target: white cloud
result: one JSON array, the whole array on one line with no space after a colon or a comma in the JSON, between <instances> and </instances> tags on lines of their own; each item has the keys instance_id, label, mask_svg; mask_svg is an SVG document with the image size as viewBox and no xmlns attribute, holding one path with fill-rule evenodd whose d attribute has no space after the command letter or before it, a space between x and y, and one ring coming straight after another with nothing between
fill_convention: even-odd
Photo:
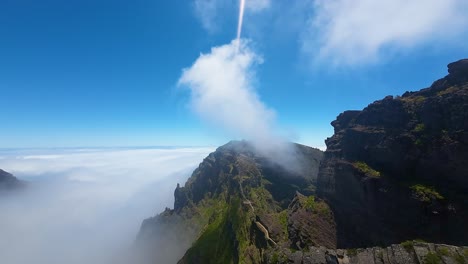
<instances>
[{"instance_id":1,"label":"white cloud","mask_svg":"<svg viewBox=\"0 0 468 264\"><path fill-rule=\"evenodd\" d=\"M0 167L29 182L28 191L0 198L0 254L2 263L17 264L35 263L42 264L68 263L72 264L91 263L112 263L111 258L116 257L134 241L142 220L162 211L166 207L172 207L174 190L177 183L183 183L190 176L192 171L213 148L180 148L178 149L72 150L0 152Z\"/></svg>"},{"instance_id":2,"label":"white cloud","mask_svg":"<svg viewBox=\"0 0 468 264\"><path fill-rule=\"evenodd\" d=\"M216 24L217 19L219 15L218 11L219 11L221 4L222 1L212 0L195 0L194 3L194 10L195 14L200 21L204 29L210 32L214 32L217 29Z\"/></svg>"},{"instance_id":3,"label":"white cloud","mask_svg":"<svg viewBox=\"0 0 468 264\"><path fill-rule=\"evenodd\" d=\"M313 11L303 36L302 43L303 50L307 53L311 54L316 61L328 61L336 65L347 65L364 64L377 61L383 57L384 53L397 52L402 49L407 49L430 42L440 42L445 43L468 29L468 2L464 0L366 0L315 0L313 7Z\"/></svg>"},{"instance_id":4,"label":"white cloud","mask_svg":"<svg viewBox=\"0 0 468 264\"><path fill-rule=\"evenodd\" d=\"M191 92L191 103L194 110L199 116L217 126L221 126L236 137L248 139L260 144L279 141L273 132L275 115L273 111L264 105L259 98L253 86L255 79L255 66L262 62L262 58L250 49L249 43L243 40L239 43L235 40L229 44L212 48L210 53L201 55L190 68L184 69L178 84L187 86Z\"/></svg>"},{"instance_id":5,"label":"white cloud","mask_svg":"<svg viewBox=\"0 0 468 264\"><path fill-rule=\"evenodd\" d=\"M192 66L184 70L178 84L187 86L191 92L191 104L195 112L203 119L211 123L216 127L223 127L230 136L251 141L259 154L264 156L284 167L292 170L299 169L296 158L296 149L286 141L286 138L279 134L274 111L266 106L260 99L254 88L255 78L255 67L263 61L250 47L248 41L241 39L241 41L234 40L229 44L212 48L210 53L201 55Z\"/></svg>"},{"instance_id":6,"label":"white cloud","mask_svg":"<svg viewBox=\"0 0 468 264\"><path fill-rule=\"evenodd\" d=\"M200 21L204 29L212 33L217 31L222 23L226 16L226 12L231 12L230 15L237 18L238 6L239 5L238 1L224 0L194 0L194 11L196 16ZM246 0L245 7L247 13L256 13L264 10L270 7L270 0Z\"/></svg>"},{"instance_id":7,"label":"white cloud","mask_svg":"<svg viewBox=\"0 0 468 264\"><path fill-rule=\"evenodd\" d=\"M247 11L256 12L262 11L270 7L270 0L246 0L245 5L245 7Z\"/></svg>"}]
</instances>

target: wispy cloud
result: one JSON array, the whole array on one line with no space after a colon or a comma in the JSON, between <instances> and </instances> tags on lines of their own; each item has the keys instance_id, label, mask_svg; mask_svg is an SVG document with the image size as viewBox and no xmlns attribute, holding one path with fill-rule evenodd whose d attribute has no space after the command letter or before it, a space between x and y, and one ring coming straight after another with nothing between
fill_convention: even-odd
<instances>
[{"instance_id":1,"label":"wispy cloud","mask_svg":"<svg viewBox=\"0 0 468 264\"><path fill-rule=\"evenodd\" d=\"M315 0L311 15L302 35L302 50L311 56L316 61L330 63L334 65L343 66L373 63L385 58L386 54L407 50L429 42L446 44L467 32L468 24L468 2L464 0L415 0L411 1L401 0Z\"/></svg>"},{"instance_id":2,"label":"wispy cloud","mask_svg":"<svg viewBox=\"0 0 468 264\"><path fill-rule=\"evenodd\" d=\"M195 14L199 20L204 29L211 33L216 31L218 28L216 22L218 20L220 7L223 1L211 0L194 0L194 10Z\"/></svg>"},{"instance_id":3,"label":"wispy cloud","mask_svg":"<svg viewBox=\"0 0 468 264\"><path fill-rule=\"evenodd\" d=\"M277 126L275 112L261 101L255 89L256 77L256 66L262 62L262 58L251 49L249 41L241 39L240 43L235 40L228 44L212 48L209 54L201 54L191 67L184 69L178 85L183 85L189 88L191 92L191 104L194 110L201 118L217 127L222 127L225 131L231 137L249 140L254 146L259 154L284 167L291 170L300 169L296 159L296 150L281 133L281 129Z\"/></svg>"},{"instance_id":4,"label":"wispy cloud","mask_svg":"<svg viewBox=\"0 0 468 264\"><path fill-rule=\"evenodd\" d=\"M0 167L29 182L26 192L0 198L0 254L2 263L16 264L37 263L42 264L69 263L73 264L90 263L113 263L112 259L129 247L134 240L142 220L162 211L166 207L172 207L174 189L177 183L183 183L190 175L192 171L212 149L206 148L187 148L181 149L76 150L11 152L0 152Z\"/></svg>"},{"instance_id":5,"label":"wispy cloud","mask_svg":"<svg viewBox=\"0 0 468 264\"><path fill-rule=\"evenodd\" d=\"M222 23L226 16L226 12L230 12L235 18L237 15L238 1L224 0L194 0L193 4L194 8L194 12L196 16L199 20L204 29L211 33L213 33L219 30ZM270 0L247 0L245 6L246 12L254 13L259 12L266 9L270 7Z\"/></svg>"},{"instance_id":6,"label":"wispy cloud","mask_svg":"<svg viewBox=\"0 0 468 264\"><path fill-rule=\"evenodd\" d=\"M187 86L191 92L191 104L194 110L200 117L216 126L221 126L236 137L247 139L260 143L273 142L277 141L273 131L275 115L274 111L268 108L259 98L254 88L255 78L255 67L262 62L262 58L251 49L248 42L243 40L239 43L235 40L228 44L212 48L210 53L201 55L192 66L184 70L178 84Z\"/></svg>"}]
</instances>

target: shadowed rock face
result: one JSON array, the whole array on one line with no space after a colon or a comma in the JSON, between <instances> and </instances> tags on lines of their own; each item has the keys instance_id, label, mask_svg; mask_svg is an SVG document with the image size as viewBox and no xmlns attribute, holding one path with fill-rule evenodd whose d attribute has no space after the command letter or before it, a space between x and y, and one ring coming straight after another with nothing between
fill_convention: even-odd
<instances>
[{"instance_id":1,"label":"shadowed rock face","mask_svg":"<svg viewBox=\"0 0 468 264\"><path fill-rule=\"evenodd\" d=\"M448 65L449 75L433 83L431 87L415 92L407 92L400 97L389 96L373 103L361 111L347 111L341 114L332 123L335 130L334 135L326 140L327 148L319 173L318 188L320 195L328 201L333 209L338 228L338 247L358 247L380 245L387 245L410 239L420 239L460 245L468 243L468 225L466 224L468 204L468 167L465 163L468 159L468 60L461 60Z\"/></svg>"},{"instance_id":2,"label":"shadowed rock face","mask_svg":"<svg viewBox=\"0 0 468 264\"><path fill-rule=\"evenodd\" d=\"M19 180L11 174L5 171L0 169L0 191L12 190L20 188L24 186L24 184L23 182Z\"/></svg>"}]
</instances>

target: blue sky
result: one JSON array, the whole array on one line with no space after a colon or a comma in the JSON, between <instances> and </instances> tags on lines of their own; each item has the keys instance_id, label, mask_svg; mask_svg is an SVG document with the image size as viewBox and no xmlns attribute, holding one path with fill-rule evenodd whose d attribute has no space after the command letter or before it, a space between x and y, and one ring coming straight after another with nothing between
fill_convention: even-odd
<instances>
[{"instance_id":1,"label":"blue sky","mask_svg":"<svg viewBox=\"0 0 468 264\"><path fill-rule=\"evenodd\" d=\"M213 47L229 44L236 34L238 2L230 0L156 1L77 0L11 1L0 2L0 93L1 99L0 124L0 147L132 146L161 145L220 145L236 135L200 118L191 106L190 90L178 84L184 69L191 66L201 54L209 53ZM250 40L250 47L263 61L254 68L254 92L261 102L276 113L275 126L291 139L314 146L323 146L323 140L334 133L329 123L341 112L350 109L360 109L375 100L428 86L435 80L446 75L446 64L467 57L468 21L466 0L416 0L411 3L401 0L376 2L367 0L347 1L299 0L291 4L285 1L247 0L242 37Z\"/></svg>"}]
</instances>

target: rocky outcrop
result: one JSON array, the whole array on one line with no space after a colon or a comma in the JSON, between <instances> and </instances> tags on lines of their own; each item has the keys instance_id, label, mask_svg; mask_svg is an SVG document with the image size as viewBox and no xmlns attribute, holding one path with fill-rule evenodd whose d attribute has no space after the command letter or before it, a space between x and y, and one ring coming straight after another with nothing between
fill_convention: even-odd
<instances>
[{"instance_id":1,"label":"rocky outcrop","mask_svg":"<svg viewBox=\"0 0 468 264\"><path fill-rule=\"evenodd\" d=\"M320 170L318 182L318 193L332 206L337 224L337 238L339 247L364 247L378 245L385 245L411 239L416 239L460 245L468 245L468 227L466 223L468 208L468 166L464 166L468 158L468 59L448 64L449 75L433 83L431 87L415 92L407 92L400 97L387 96L382 100L374 102L361 111L347 111L341 114L331 123L335 130L334 135L326 140L327 148Z\"/></svg>"},{"instance_id":2,"label":"rocky outcrop","mask_svg":"<svg viewBox=\"0 0 468 264\"><path fill-rule=\"evenodd\" d=\"M335 250L322 247L310 247L303 251L293 251L285 249L269 253L266 258L266 263L277 264L373 264L451 264L468 263L468 247L459 247L447 245L408 241L401 244L394 244L385 248L377 247L358 249L339 249Z\"/></svg>"},{"instance_id":3,"label":"rocky outcrop","mask_svg":"<svg viewBox=\"0 0 468 264\"><path fill-rule=\"evenodd\" d=\"M0 191L4 191L17 189L22 187L25 185L24 182L23 182L19 180L11 174L5 171L0 169Z\"/></svg>"},{"instance_id":4,"label":"rocky outcrop","mask_svg":"<svg viewBox=\"0 0 468 264\"><path fill-rule=\"evenodd\" d=\"M303 230L304 225L310 225L310 219L319 221L323 218L322 224L328 223L333 231L333 216L330 209L321 201L314 199L318 170L324 152L298 144L287 144L285 149L279 149L287 154L275 153L275 157L286 155L294 157L294 168L285 167L271 159L270 154L266 155L259 152L247 141L233 141L221 147L204 159L183 187L178 184L174 193L175 197L174 209L168 209L163 213L144 221L136 244L151 245L147 250L153 260L158 259L160 263L176 263L179 258L179 263L260 263L266 251L273 248L290 247L302 247L309 243L320 245L326 241L332 247L336 245L333 235L321 235L320 230L312 226ZM178 250L160 250L173 247Z\"/></svg>"},{"instance_id":5,"label":"rocky outcrop","mask_svg":"<svg viewBox=\"0 0 468 264\"><path fill-rule=\"evenodd\" d=\"M323 246L329 248L336 248L337 244L336 239L336 227L333 214L330 208L324 201L320 200L314 196L309 196L307 197L299 193L297 193L290 205L288 209L288 233L289 241L291 242L290 247L297 250L303 250L311 246Z\"/></svg>"}]
</instances>

